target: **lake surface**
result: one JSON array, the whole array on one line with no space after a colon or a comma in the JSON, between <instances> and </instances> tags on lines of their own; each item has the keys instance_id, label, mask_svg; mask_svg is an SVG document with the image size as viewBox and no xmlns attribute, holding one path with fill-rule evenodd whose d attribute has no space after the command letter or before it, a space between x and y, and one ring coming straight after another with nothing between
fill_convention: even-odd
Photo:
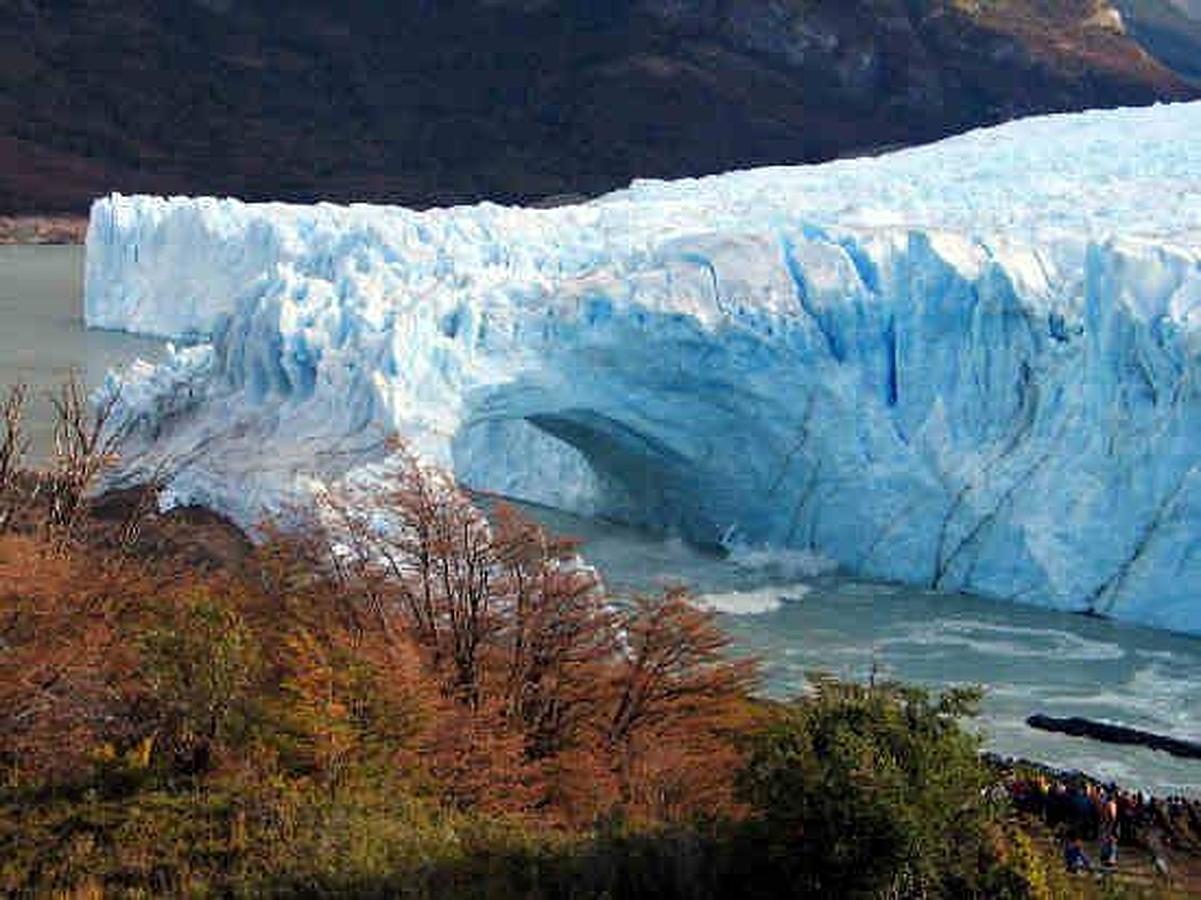
<instances>
[{"instance_id":1,"label":"lake surface","mask_svg":"<svg viewBox=\"0 0 1201 900\"><path fill-rule=\"evenodd\" d=\"M21 382L29 387L30 414L26 422L33 444L32 451L41 459L50 453L52 430L48 393L62 383L73 369L92 387L99 385L108 369L138 357L154 360L163 355L163 342L117 333L84 330L82 319L82 295L84 248L77 246L0 246L0 390Z\"/></svg>"},{"instance_id":2,"label":"lake surface","mask_svg":"<svg viewBox=\"0 0 1201 900\"><path fill-rule=\"evenodd\" d=\"M1030 606L813 573L812 561L799 554L742 553L729 557L703 552L676 540L636 529L574 517L555 511L526 507L553 530L583 538L585 553L618 591L645 591L680 582L720 611L739 648L761 657L768 692L781 698L803 691L807 673L818 671L861 680L892 677L934 688L978 683L987 690L980 723L990 749L1108 778L1138 789L1201 796L1201 761L1180 759L1144 748L1115 746L1029 729L1024 718L1035 712L1103 719L1184 738L1201 739L1201 639Z\"/></svg>"},{"instance_id":3,"label":"lake surface","mask_svg":"<svg viewBox=\"0 0 1201 900\"><path fill-rule=\"evenodd\" d=\"M1079 616L958 595L946 595L818 573L814 561L797 554L745 553L723 558L658 534L538 509L530 510L551 527L585 539L585 552L615 590L648 591L669 583L683 583L719 610L739 649L762 658L767 690L780 697L803 691L807 672L823 671L851 678L896 677L935 688L953 684L980 684L988 690L981 722L990 749L1077 769L1157 792L1201 794L1201 764L1138 748L1111 747L1086 740L1037 732L1023 724L1028 714L1084 715L1191 739L1201 739L1201 640ZM44 394L74 368L95 386L108 368L140 357L154 359L163 353L162 342L82 329L82 247L0 247L0 384L28 382L36 396L29 428L42 447L49 447L50 421Z\"/></svg>"}]
</instances>

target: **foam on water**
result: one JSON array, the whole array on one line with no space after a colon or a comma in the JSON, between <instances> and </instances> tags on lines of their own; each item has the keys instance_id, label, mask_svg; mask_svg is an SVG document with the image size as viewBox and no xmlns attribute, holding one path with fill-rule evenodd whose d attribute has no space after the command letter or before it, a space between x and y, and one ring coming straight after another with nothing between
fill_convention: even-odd
<instances>
[{"instance_id":1,"label":"foam on water","mask_svg":"<svg viewBox=\"0 0 1201 900\"><path fill-rule=\"evenodd\" d=\"M1024 627L954 617L933 622L908 624L897 635L874 641L875 649L892 648L896 655L911 653L927 656L932 652L959 654L965 650L983 656L1081 661L1122 659L1126 654L1125 649L1115 643L1090 640L1068 631L1034 627Z\"/></svg>"},{"instance_id":2,"label":"foam on water","mask_svg":"<svg viewBox=\"0 0 1201 900\"><path fill-rule=\"evenodd\" d=\"M769 577L788 579L810 578L836 571L839 564L825 556L811 550L784 549L765 547L751 547L736 543L727 546L727 560L731 566L749 573L754 573Z\"/></svg>"},{"instance_id":3,"label":"foam on water","mask_svg":"<svg viewBox=\"0 0 1201 900\"><path fill-rule=\"evenodd\" d=\"M695 599L701 606L731 615L754 615L778 611L783 603L800 601L810 592L811 587L801 583L768 586L753 590L698 594Z\"/></svg>"}]
</instances>

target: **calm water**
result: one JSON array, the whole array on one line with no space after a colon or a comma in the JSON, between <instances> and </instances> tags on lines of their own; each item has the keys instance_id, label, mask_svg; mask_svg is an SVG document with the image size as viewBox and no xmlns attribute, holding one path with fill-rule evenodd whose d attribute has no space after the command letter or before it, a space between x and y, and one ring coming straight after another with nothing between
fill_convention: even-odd
<instances>
[{"instance_id":1,"label":"calm water","mask_svg":"<svg viewBox=\"0 0 1201 900\"><path fill-rule=\"evenodd\" d=\"M616 590L649 590L665 583L685 583L725 613L725 623L740 647L763 658L768 690L782 696L802 690L807 672L819 670L864 680L872 671L932 686L978 682L988 690L982 724L991 748L1117 779L1133 787L1201 795L1201 763L1136 748L1120 748L1028 730L1023 719L1033 712L1085 715L1201 740L1201 640L1034 608L814 574L809 559L761 554L726 560L656 534L534 509L552 528L584 538L588 555ZM82 248L0 247L0 385L24 380L41 396L74 366L94 385L108 368L139 356L152 359L162 352L161 343L119 334L83 331L81 323ZM31 432L42 442L49 438L48 411L43 399L32 411Z\"/></svg>"},{"instance_id":2,"label":"calm water","mask_svg":"<svg viewBox=\"0 0 1201 900\"><path fill-rule=\"evenodd\" d=\"M83 247L0 246L0 389L20 382L29 386L31 409L27 423L35 453L42 457L49 452L51 431L47 392L60 385L73 368L90 386L98 385L109 368L140 356L152 360L162 355L162 342L115 333L84 330L82 322Z\"/></svg>"}]
</instances>

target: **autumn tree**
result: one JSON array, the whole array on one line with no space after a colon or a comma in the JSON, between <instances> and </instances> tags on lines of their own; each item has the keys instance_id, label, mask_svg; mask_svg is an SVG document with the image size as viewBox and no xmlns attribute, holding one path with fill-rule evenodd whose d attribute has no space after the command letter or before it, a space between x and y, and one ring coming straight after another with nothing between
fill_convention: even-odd
<instances>
[{"instance_id":1,"label":"autumn tree","mask_svg":"<svg viewBox=\"0 0 1201 900\"><path fill-rule=\"evenodd\" d=\"M508 504L498 504L493 519L495 554L498 564L505 623L499 634L504 655L501 691L509 714L526 735L526 752L533 760L548 757L578 744L602 706L598 687L605 683L607 669L617 657L616 626L598 575L580 561L578 541L553 536Z\"/></svg>"},{"instance_id":2,"label":"autumn tree","mask_svg":"<svg viewBox=\"0 0 1201 900\"><path fill-rule=\"evenodd\" d=\"M86 499L104 470L112 466L116 459L117 434L110 426L120 395L118 390L107 391L94 405L89 402L85 388L73 371L68 379L50 399L54 410L54 450L51 469L43 474L39 488L47 503L46 526L48 535L60 549L74 538L76 529L86 509Z\"/></svg>"},{"instance_id":3,"label":"autumn tree","mask_svg":"<svg viewBox=\"0 0 1201 900\"><path fill-rule=\"evenodd\" d=\"M434 668L443 675L445 692L474 708L481 704L485 669L483 656L493 644L493 635L499 624L492 583L496 562L488 521L445 473L422 463L416 456L399 446L397 470L389 485L367 489L352 485L325 498L325 511L332 524L333 557L337 565L355 577L375 605L392 601L403 606L414 637L430 652Z\"/></svg>"},{"instance_id":4,"label":"autumn tree","mask_svg":"<svg viewBox=\"0 0 1201 900\"><path fill-rule=\"evenodd\" d=\"M137 655L127 636L136 629L137 605L129 600L141 596L145 585L139 575L98 565L93 560L60 558L37 538L12 535L0 538L0 755L13 773L54 779L78 777L89 769L94 753L104 746L124 746L139 735Z\"/></svg>"},{"instance_id":5,"label":"autumn tree","mask_svg":"<svg viewBox=\"0 0 1201 900\"><path fill-rule=\"evenodd\" d=\"M624 801L663 816L688 809L701 779L722 763L735 764L730 735L746 717L745 699L756 679L756 663L749 659L734 659L729 656L729 639L718 627L714 613L696 607L683 589L671 589L656 597L636 597L618 619L626 646L613 674L612 699L604 736L612 751ZM714 783L708 784L718 795L725 792ZM719 803L723 798L715 794L709 798Z\"/></svg>"},{"instance_id":6,"label":"autumn tree","mask_svg":"<svg viewBox=\"0 0 1201 900\"><path fill-rule=\"evenodd\" d=\"M10 388L0 408L0 496L0 534L7 530L19 506L18 493L18 475L29 447L29 441L23 430L24 411L27 391L24 385L16 385Z\"/></svg>"},{"instance_id":7,"label":"autumn tree","mask_svg":"<svg viewBox=\"0 0 1201 900\"><path fill-rule=\"evenodd\" d=\"M423 672L418 652L405 634L380 628L378 618L345 617L342 611L330 608L327 600L299 609L279 628L285 633L278 662L280 681L279 703L275 705L275 719L285 740L281 747L287 760L316 775L333 789L356 767L373 763L411 769L425 732L437 714L438 692Z\"/></svg>"},{"instance_id":8,"label":"autumn tree","mask_svg":"<svg viewBox=\"0 0 1201 900\"><path fill-rule=\"evenodd\" d=\"M397 626L398 611L375 607L355 584L330 563L327 537L299 518L288 529L267 521L259 527L260 542L240 567L209 579L208 593L230 607L233 630L218 629L204 651L234 666L220 694L234 696L227 688L253 684L252 704L237 703L248 715L239 715L241 749L276 762L295 775L313 778L335 791L354 767L413 754L412 736L422 718L428 688L418 655L407 631ZM251 655L225 654L239 647L242 633L250 642Z\"/></svg>"}]
</instances>

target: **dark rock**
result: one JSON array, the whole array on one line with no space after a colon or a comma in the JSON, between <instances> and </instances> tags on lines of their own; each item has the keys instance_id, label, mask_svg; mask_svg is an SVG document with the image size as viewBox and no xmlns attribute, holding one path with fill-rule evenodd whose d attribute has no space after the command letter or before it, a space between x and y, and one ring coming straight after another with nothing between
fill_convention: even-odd
<instances>
[{"instance_id":1,"label":"dark rock","mask_svg":"<svg viewBox=\"0 0 1201 900\"><path fill-rule=\"evenodd\" d=\"M1201 759L1201 743L1169 737L1141 730L1079 717L1058 718L1036 713L1026 719L1027 725L1038 730L1090 738L1104 743L1140 746L1169 753L1175 756L1193 759Z\"/></svg>"}]
</instances>

